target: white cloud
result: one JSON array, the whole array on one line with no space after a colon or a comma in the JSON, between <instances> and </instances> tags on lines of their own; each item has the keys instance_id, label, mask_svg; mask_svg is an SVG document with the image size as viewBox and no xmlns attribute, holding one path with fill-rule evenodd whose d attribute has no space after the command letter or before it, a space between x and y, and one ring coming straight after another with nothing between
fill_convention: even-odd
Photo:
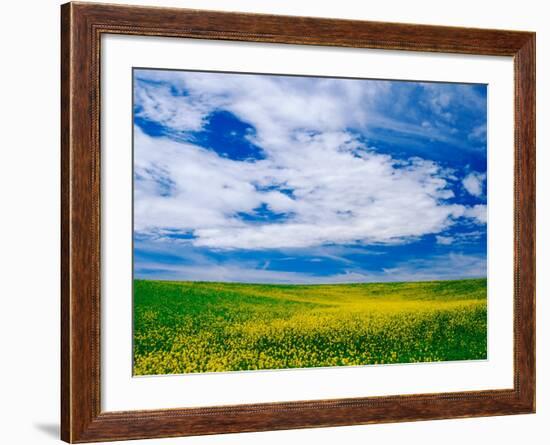
<instances>
[{"instance_id":1,"label":"white cloud","mask_svg":"<svg viewBox=\"0 0 550 445\"><path fill-rule=\"evenodd\" d=\"M466 208L465 211L464 216L471 218L475 220L480 224L487 224L487 212L486 205L479 204L472 207Z\"/></svg>"},{"instance_id":2,"label":"white cloud","mask_svg":"<svg viewBox=\"0 0 550 445\"><path fill-rule=\"evenodd\" d=\"M144 83L139 88L135 88L135 102L140 106L135 117L143 118L157 122L176 131L197 131L202 128L204 119L211 109L211 104L205 103L198 98L191 98L187 96L174 96L171 91L169 86L165 84L155 84L151 85Z\"/></svg>"},{"instance_id":3,"label":"white cloud","mask_svg":"<svg viewBox=\"0 0 550 445\"><path fill-rule=\"evenodd\" d=\"M437 234L436 239L437 244L444 245L449 245L453 244L454 240L454 238L450 236L442 236L438 235Z\"/></svg>"},{"instance_id":4,"label":"white cloud","mask_svg":"<svg viewBox=\"0 0 550 445\"><path fill-rule=\"evenodd\" d=\"M478 197L483 195L484 185L486 178L486 174L477 172L471 172L463 179L462 183L467 192L474 196Z\"/></svg>"},{"instance_id":5,"label":"white cloud","mask_svg":"<svg viewBox=\"0 0 550 445\"><path fill-rule=\"evenodd\" d=\"M447 203L454 196L448 185L449 173L433 162L416 158L404 162L372 150L348 130L366 125L371 116L372 104L378 93L389 87L387 82L336 82L330 79L307 80L256 76L226 76L221 82L219 76L202 73L178 73L158 71L147 73L148 79L155 81L139 89L136 101L144 117L160 122L175 131L198 130L205 124L207 115L215 109L227 110L254 127L253 142L262 148L267 158L253 162L243 162L221 157L206 148L165 138L151 138L135 127L135 172L140 179L135 182L135 229L142 233L156 233L164 228L194 233L193 245L217 249L234 249L299 248L333 244L399 243L425 235L439 233L451 226L460 217L472 218L481 223L484 209ZM273 222L245 221L237 215L252 212L263 204L273 213L287 215L284 219ZM187 92L174 97L164 83L168 80L174 88ZM277 187L293 190L292 197L280 191ZM160 193L169 181L170 193ZM444 98L438 98L440 105L444 105Z\"/></svg>"},{"instance_id":6,"label":"white cloud","mask_svg":"<svg viewBox=\"0 0 550 445\"><path fill-rule=\"evenodd\" d=\"M137 232L153 232L161 228L193 231L196 237L194 245L216 248L291 248L316 246L328 243L344 244L363 243L394 243L431 233L438 233L449 227L455 219L464 216L482 220L482 207L469 208L454 204L445 204L444 200L453 196L438 166L431 162L418 159L406 164L388 156L365 151L358 158L354 153L360 144L344 133L301 137L293 145L296 155L283 152L274 157L252 163L232 161L196 146L147 136L136 128L136 172L143 177L135 186L135 222ZM250 213L264 203L274 213L290 215L282 221L267 223L247 222L235 216L239 213ZM150 172L163 170L173 183L173 193L164 197L158 193L156 177ZM276 185L293 190L293 197L269 188Z\"/></svg>"},{"instance_id":7,"label":"white cloud","mask_svg":"<svg viewBox=\"0 0 550 445\"><path fill-rule=\"evenodd\" d=\"M388 113L378 113L380 98L392 97L395 105L407 96L399 90L394 90L395 83L384 81L353 79L307 78L279 76L168 71L158 70L141 70L135 72L138 80L136 90L143 89L147 94L140 92L136 93L136 104L144 107L143 116L152 117L158 112L160 122L179 131L196 128L213 109L222 108L235 114L242 120L252 124L257 130L257 143L262 146L271 142L281 142L285 132L291 129L300 128L316 131L334 131L346 128L361 129L368 127L386 129L408 135L424 137L456 145L463 145L461 141L449 139L449 128L443 124L449 117L441 113L441 122L434 121L430 127L389 117ZM434 96L436 104L463 101L464 94L457 94L456 87L449 85L436 87L430 83L419 83ZM171 88L180 94L172 97ZM145 104L140 103L143 97L147 100ZM183 106L182 111L178 111L179 106Z\"/></svg>"}]
</instances>

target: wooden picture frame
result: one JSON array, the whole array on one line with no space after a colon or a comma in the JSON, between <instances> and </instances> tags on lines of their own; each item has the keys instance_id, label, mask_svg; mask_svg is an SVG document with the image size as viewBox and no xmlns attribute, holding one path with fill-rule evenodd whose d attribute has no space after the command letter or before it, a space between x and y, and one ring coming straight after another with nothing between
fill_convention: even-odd
<instances>
[{"instance_id":1,"label":"wooden picture frame","mask_svg":"<svg viewBox=\"0 0 550 445\"><path fill-rule=\"evenodd\" d=\"M61 149L61 222L62 243L61 248L61 438L70 443L315 427L528 413L535 412L535 33L526 32L476 29L313 18L82 3L67 3L61 7ZM102 412L100 401L100 304L100 112L100 39L103 34L117 34L311 45L506 56L514 57L515 81L514 304L514 389L272 403L198 408L119 412Z\"/></svg>"}]
</instances>

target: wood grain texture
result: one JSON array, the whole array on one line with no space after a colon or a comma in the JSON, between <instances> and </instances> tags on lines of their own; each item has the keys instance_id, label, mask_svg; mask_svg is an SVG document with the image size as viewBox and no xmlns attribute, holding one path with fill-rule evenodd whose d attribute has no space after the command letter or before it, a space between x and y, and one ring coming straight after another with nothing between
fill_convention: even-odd
<instances>
[{"instance_id":1,"label":"wood grain texture","mask_svg":"<svg viewBox=\"0 0 550 445\"><path fill-rule=\"evenodd\" d=\"M71 102L70 67L69 55L71 51L69 14L62 13L61 20L61 138L61 204L61 281L60 285L61 293L61 401L61 436L69 441L70 436L71 412L70 400L71 394L70 383L70 359L71 355L70 344L71 333L70 328L70 245L69 241L70 235L70 177L69 173L70 165L71 130L70 119Z\"/></svg>"},{"instance_id":2,"label":"wood grain texture","mask_svg":"<svg viewBox=\"0 0 550 445\"><path fill-rule=\"evenodd\" d=\"M61 229L62 233L61 254L61 437L69 443L83 442L329 426L527 413L535 411L535 34L526 32L458 28L327 19L95 4L68 3L61 7L61 149ZM515 171L514 336L515 342L514 389L503 390L277 403L189 409L119 412L101 412L100 391L100 169L100 38L103 33L315 45L513 56L515 69Z\"/></svg>"}]
</instances>

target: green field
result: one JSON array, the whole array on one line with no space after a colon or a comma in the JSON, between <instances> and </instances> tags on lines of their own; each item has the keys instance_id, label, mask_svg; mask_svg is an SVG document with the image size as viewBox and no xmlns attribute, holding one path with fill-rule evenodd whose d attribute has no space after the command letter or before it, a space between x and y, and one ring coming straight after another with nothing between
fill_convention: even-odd
<instances>
[{"instance_id":1,"label":"green field","mask_svg":"<svg viewBox=\"0 0 550 445\"><path fill-rule=\"evenodd\" d=\"M318 285L280 285L134 280L134 375L140 375L335 366L485 359L487 354L487 323L486 278L454 281Z\"/></svg>"}]
</instances>

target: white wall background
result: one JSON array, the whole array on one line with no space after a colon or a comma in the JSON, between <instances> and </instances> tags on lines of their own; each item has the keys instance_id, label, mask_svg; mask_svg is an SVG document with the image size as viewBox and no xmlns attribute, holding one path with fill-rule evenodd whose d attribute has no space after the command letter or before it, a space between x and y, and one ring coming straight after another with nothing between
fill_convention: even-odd
<instances>
[{"instance_id":1,"label":"white wall background","mask_svg":"<svg viewBox=\"0 0 550 445\"><path fill-rule=\"evenodd\" d=\"M58 441L59 385L59 0L28 0L24 2L7 2L2 6L0 90L0 201L2 210L0 220L0 296L0 407L1 417L0 442L10 444L42 444ZM544 273L550 264L550 234L543 229L550 216L549 201L542 191L550 188L550 176L544 174L544 167L550 164L550 156L546 148L550 142L550 128L545 124L550 118L550 42L549 13L544 2L533 0L508 0L445 2L433 0L366 2L354 0L224 0L117 0L127 3L297 15L322 16L387 21L529 30L537 32L538 196L538 328L538 374L537 411L535 415L362 426L173 439L152 440L146 443L200 444L204 445L304 443L362 443L455 444L490 442L503 445L524 442L535 444L547 443L550 418L550 364L549 357L550 323L544 320L550 316L550 274Z\"/></svg>"}]
</instances>

